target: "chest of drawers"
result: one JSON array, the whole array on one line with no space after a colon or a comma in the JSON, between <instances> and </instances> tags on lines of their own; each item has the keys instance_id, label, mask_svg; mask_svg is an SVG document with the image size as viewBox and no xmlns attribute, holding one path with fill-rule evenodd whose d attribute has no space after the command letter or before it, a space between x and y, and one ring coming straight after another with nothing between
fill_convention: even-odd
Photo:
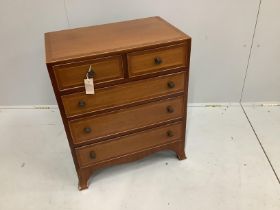
<instances>
[{"instance_id":1,"label":"chest of drawers","mask_svg":"<svg viewBox=\"0 0 280 210\"><path fill-rule=\"evenodd\" d=\"M95 170L112 165L136 160L160 150L171 150L175 152L179 160L186 159L184 150L185 144L186 114L190 51L191 47L191 38L159 17L152 17L142 19L88 27L45 33L46 61L48 70L72 154L79 180L79 190L86 189L88 185L88 179ZM93 78L95 89L95 94L85 94L84 80L87 76Z\"/></svg>"}]
</instances>

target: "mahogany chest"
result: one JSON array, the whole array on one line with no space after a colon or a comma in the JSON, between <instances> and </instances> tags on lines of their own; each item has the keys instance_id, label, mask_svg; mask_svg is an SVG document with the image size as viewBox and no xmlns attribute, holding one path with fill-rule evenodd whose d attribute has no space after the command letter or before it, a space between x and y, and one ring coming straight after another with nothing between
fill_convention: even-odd
<instances>
[{"instance_id":1,"label":"mahogany chest","mask_svg":"<svg viewBox=\"0 0 280 210\"><path fill-rule=\"evenodd\" d=\"M88 185L88 179L94 171L100 168L136 160L161 150L171 150L175 152L179 160L185 159L185 140L187 97L191 38L158 16L141 19L88 27L45 33L46 61L48 70L71 150L79 180L79 190L86 189ZM86 94L84 82L86 78L93 80L95 94Z\"/></svg>"}]
</instances>

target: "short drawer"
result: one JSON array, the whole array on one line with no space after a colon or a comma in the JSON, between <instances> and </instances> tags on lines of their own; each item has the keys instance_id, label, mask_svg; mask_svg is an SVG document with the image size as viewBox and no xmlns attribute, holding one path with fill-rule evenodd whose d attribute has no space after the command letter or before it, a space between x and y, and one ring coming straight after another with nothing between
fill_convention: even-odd
<instances>
[{"instance_id":1,"label":"short drawer","mask_svg":"<svg viewBox=\"0 0 280 210\"><path fill-rule=\"evenodd\" d=\"M186 65L186 45L181 44L183 45L177 45L168 47L160 48L153 50L141 51L133 53L131 53L127 55L128 63L128 67L129 75L132 76L136 76L140 74L145 74L158 71L164 69L180 67L185 67Z\"/></svg>"},{"instance_id":2,"label":"short drawer","mask_svg":"<svg viewBox=\"0 0 280 210\"><path fill-rule=\"evenodd\" d=\"M165 100L155 102L143 105L117 111L106 114L75 120L69 121L70 130L74 144L78 144L84 142L97 140L100 138L109 137L117 134L135 130L135 129L144 128L148 126L154 125L161 122L178 119L183 117L183 112L184 108L183 97L181 96L176 98Z\"/></svg>"},{"instance_id":3,"label":"short drawer","mask_svg":"<svg viewBox=\"0 0 280 210\"><path fill-rule=\"evenodd\" d=\"M155 146L169 143L173 142L177 140L183 140L183 128L181 123L176 123L178 124L174 124L157 128L134 134L111 140L98 143L92 145L79 148L76 149L77 158L79 163L80 167L86 167L93 164L103 161L115 158L123 155L127 155L147 149L151 148Z\"/></svg>"},{"instance_id":4,"label":"short drawer","mask_svg":"<svg viewBox=\"0 0 280 210\"><path fill-rule=\"evenodd\" d=\"M180 73L164 76L138 81L128 83L109 87L100 89L97 89L94 95L87 95L83 92L62 96L62 100L67 117L73 116L105 109L119 106L148 99L155 98L161 96L178 92L183 92L185 85L185 71Z\"/></svg>"},{"instance_id":5,"label":"short drawer","mask_svg":"<svg viewBox=\"0 0 280 210\"><path fill-rule=\"evenodd\" d=\"M124 73L123 69L123 65L121 56L113 56L115 57L110 57L88 61L80 63L74 63L62 65L54 66L54 70L55 78L57 82L59 90L69 89L76 87L80 87L84 85L84 80L91 65L92 68L94 81L94 83L100 83L110 81L112 81L123 78Z\"/></svg>"}]
</instances>

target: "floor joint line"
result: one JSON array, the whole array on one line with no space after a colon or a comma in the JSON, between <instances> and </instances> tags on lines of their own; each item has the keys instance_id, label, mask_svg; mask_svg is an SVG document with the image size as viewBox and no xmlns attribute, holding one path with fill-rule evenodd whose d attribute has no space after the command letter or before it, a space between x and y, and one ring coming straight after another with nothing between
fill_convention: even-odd
<instances>
[{"instance_id":1,"label":"floor joint line","mask_svg":"<svg viewBox=\"0 0 280 210\"><path fill-rule=\"evenodd\" d=\"M266 157L266 159L267 159L272 170L279 184L280 184L280 180L270 160L260 140L256 132L256 131L253 126L243 106L241 102L240 104L241 108L242 108L243 112L249 123L253 131L255 136L258 141L261 148Z\"/></svg>"}]
</instances>

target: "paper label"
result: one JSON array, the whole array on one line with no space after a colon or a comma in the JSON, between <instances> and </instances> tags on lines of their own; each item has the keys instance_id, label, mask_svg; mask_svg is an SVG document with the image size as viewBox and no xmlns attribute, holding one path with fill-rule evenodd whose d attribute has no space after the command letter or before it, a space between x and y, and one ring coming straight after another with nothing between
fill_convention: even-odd
<instances>
[{"instance_id":1,"label":"paper label","mask_svg":"<svg viewBox=\"0 0 280 210\"><path fill-rule=\"evenodd\" d=\"M88 79L84 79L84 82L86 94L95 94L94 86L93 79L91 78L86 78Z\"/></svg>"}]
</instances>

